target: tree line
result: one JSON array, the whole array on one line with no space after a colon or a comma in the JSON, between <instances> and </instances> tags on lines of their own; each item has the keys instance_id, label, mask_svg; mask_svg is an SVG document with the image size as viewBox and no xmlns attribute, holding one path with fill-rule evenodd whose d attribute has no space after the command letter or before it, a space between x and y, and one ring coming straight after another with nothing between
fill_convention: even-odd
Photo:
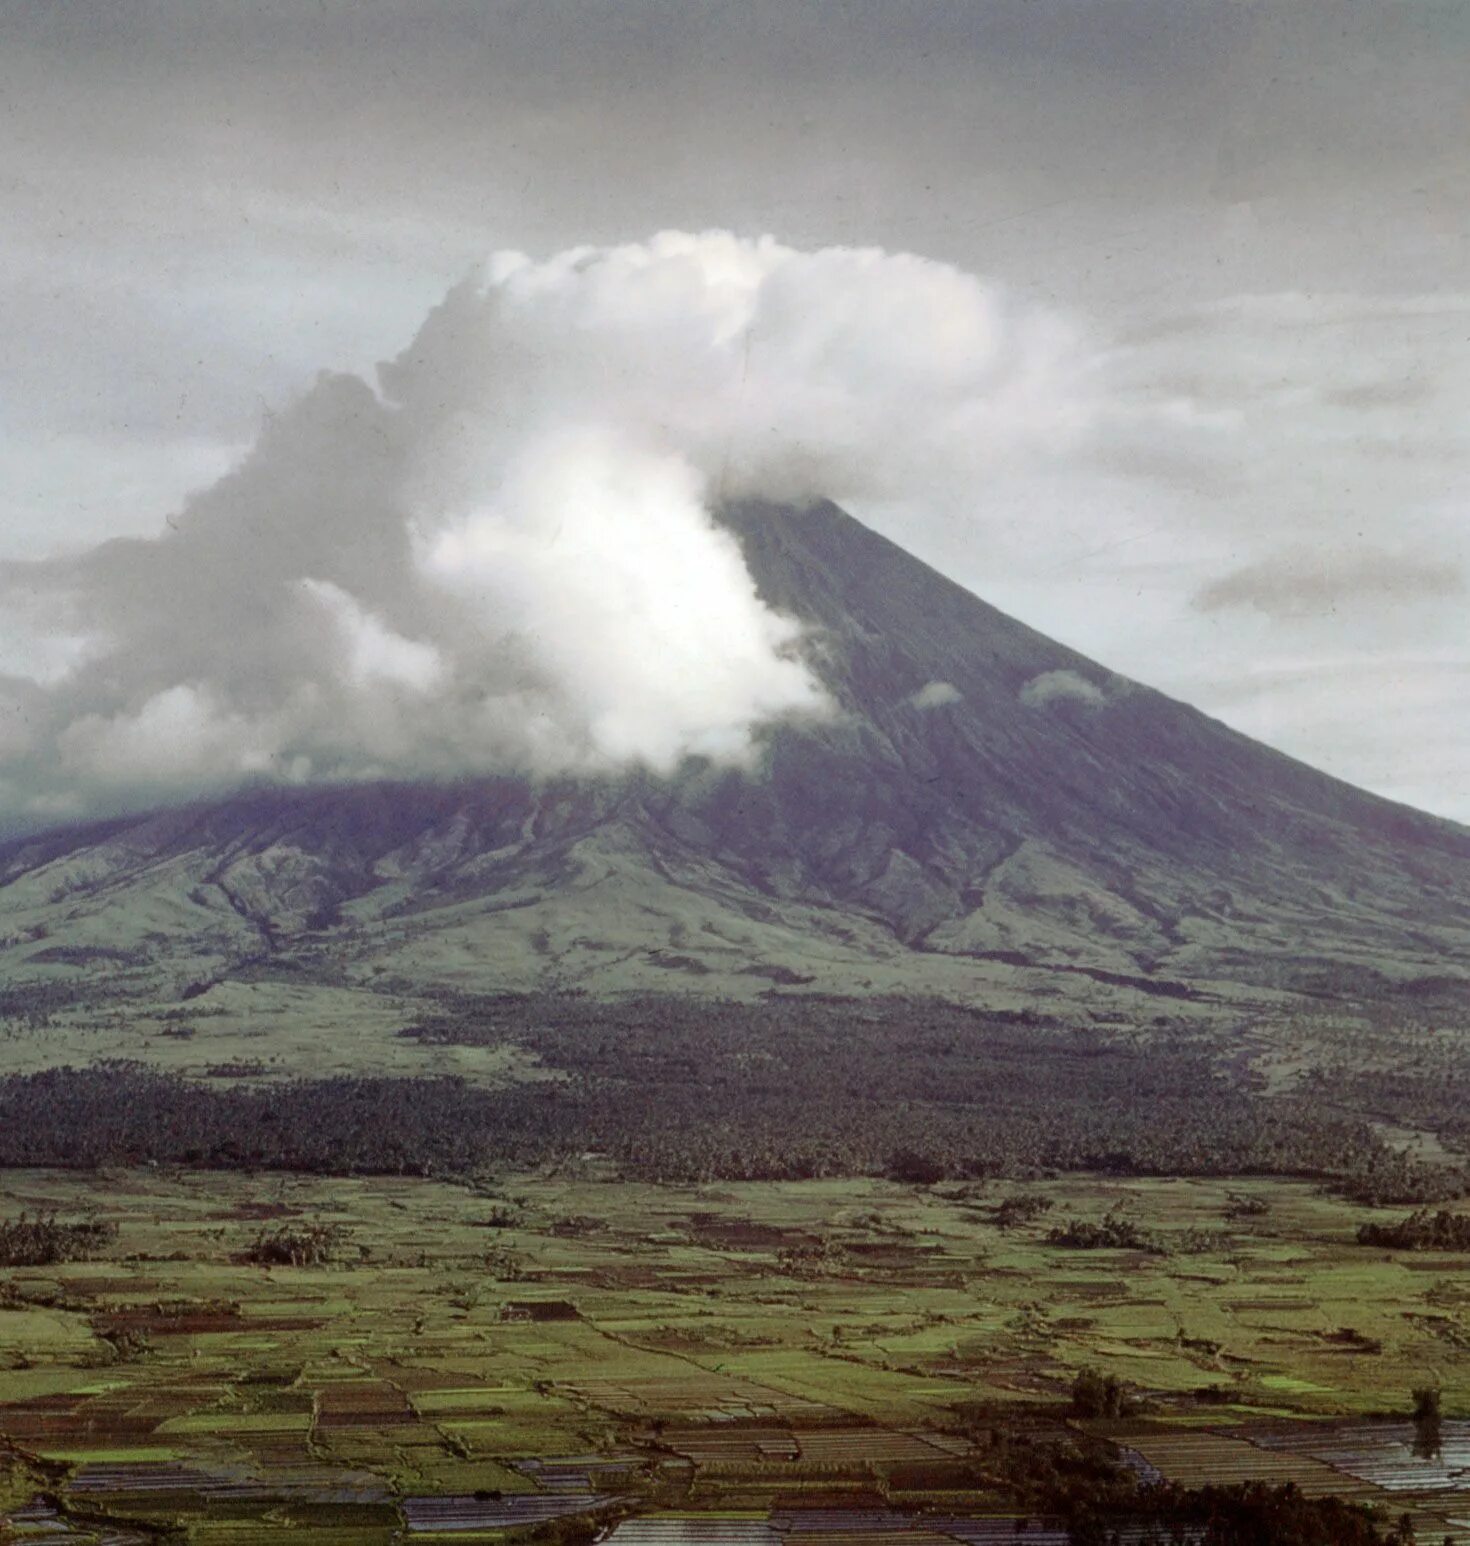
<instances>
[{"instance_id":1,"label":"tree line","mask_svg":"<svg viewBox=\"0 0 1470 1546\"><path fill-rule=\"evenodd\" d=\"M562 1077L496 1089L456 1079L351 1076L203 1086L122 1062L0 1078L0 1165L99 1165L152 1162L215 1168L269 1168L317 1172L461 1175L532 1166L597 1150L630 1175L653 1180L784 1179L865 1174L922 1182L983 1177L1028 1178L1075 1169L1141 1175L1285 1175L1321 1178L1369 1200L1414 1204L1437 1200L1459 1188L1463 1178L1417 1164L1388 1147L1366 1122L1320 1101L1264 1096L1221 1075L1214 1046L1184 1033L1145 1040L917 1000L846 1001L782 996L745 1006L652 996L615 1002L545 995L527 999L446 999L435 1014L401 1033L430 1043L515 1044Z\"/></svg>"}]
</instances>

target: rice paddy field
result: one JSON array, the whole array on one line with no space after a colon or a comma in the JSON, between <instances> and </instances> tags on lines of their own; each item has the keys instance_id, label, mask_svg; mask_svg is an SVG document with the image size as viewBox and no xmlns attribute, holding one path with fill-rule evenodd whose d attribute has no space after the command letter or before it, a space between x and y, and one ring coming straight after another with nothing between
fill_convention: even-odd
<instances>
[{"instance_id":1,"label":"rice paddy field","mask_svg":"<svg viewBox=\"0 0 1470 1546\"><path fill-rule=\"evenodd\" d=\"M0 1174L0 1217L39 1213L116 1225L105 1255L57 1266L0 1268L0 1540L59 1543L470 1540L601 1529L619 1546L770 1546L798 1534L817 1546L926 1546L1014 1539L1018 1518L990 1474L986 1429L1085 1432L1141 1472L1189 1484L1261 1479L1413 1513L1426 1540L1470 1536L1470 1258L1359 1246L1358 1225L1403 1213L1344 1203L1306 1183L1062 1178L1032 1185L918 1187L875 1181L645 1187L601 1175L594 1159L479 1190L422 1179L325 1179L228 1173ZM250 1255L262 1232L297 1224L336 1226L332 1259L312 1266L260 1265ZM1159 1250L1073 1249L1047 1240L1057 1224L1122 1212ZM1083 1368L1118 1377L1136 1394L1133 1411L1115 1420L1072 1416L1071 1383ZM1431 1454L1407 1418L1413 1388L1440 1388L1445 1421ZM1028 1220L1002 1227L995 1207L1018 1192L1039 1200ZM1024 1540L1066 1539L1035 1519Z\"/></svg>"}]
</instances>

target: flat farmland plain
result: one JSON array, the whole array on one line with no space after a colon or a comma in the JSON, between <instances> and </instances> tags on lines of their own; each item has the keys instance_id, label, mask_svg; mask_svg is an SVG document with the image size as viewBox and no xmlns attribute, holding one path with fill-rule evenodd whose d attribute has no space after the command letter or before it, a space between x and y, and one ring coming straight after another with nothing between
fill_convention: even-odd
<instances>
[{"instance_id":1,"label":"flat farmland plain","mask_svg":"<svg viewBox=\"0 0 1470 1546\"><path fill-rule=\"evenodd\" d=\"M816 1505L922 1510L927 1521L1000 1519L1011 1505L990 1453L995 1428L1082 1433L1174 1481L1293 1480L1304 1489L1415 1510L1443 1536L1470 1507L1454 1415L1470 1407L1470 1295L1462 1256L1362 1247L1359 1224L1403 1214L1344 1202L1307 1183L1069 1177L1030 1184L905 1185L881 1180L657 1186L610 1179L594 1161L475 1189L423 1179L338 1179L229 1173L12 1171L0 1176L0 1217L43 1214L116 1226L104 1253L84 1261L0 1270L0 1453L16 1539L175 1531L197 1541L495 1536L632 1516L770 1519L795 1498ZM310 1266L260 1265L251 1252L264 1231L332 1226L331 1259ZM1072 1382L1084 1368L1115 1376L1134 1394L1128 1417L1086 1423L1072 1413ZM1416 1458L1404 1433L1412 1389L1437 1386L1448 1422L1441 1456ZM1113 1217L1137 1226L1139 1249L1077 1249L1049 1238L1069 1224Z\"/></svg>"}]
</instances>

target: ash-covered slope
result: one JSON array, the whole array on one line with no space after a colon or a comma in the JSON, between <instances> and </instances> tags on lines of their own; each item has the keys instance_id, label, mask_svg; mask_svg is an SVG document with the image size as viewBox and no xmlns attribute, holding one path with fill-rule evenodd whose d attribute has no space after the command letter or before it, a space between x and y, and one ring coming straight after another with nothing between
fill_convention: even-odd
<instances>
[{"instance_id":1,"label":"ash-covered slope","mask_svg":"<svg viewBox=\"0 0 1470 1546\"><path fill-rule=\"evenodd\" d=\"M751 505L726 512L765 600L808 623L810 657L840 710L828 722L775 728L759 775L689 765L677 778L535 785L520 780L246 792L220 802L22 840L0 851L0 973L13 984L52 983L55 999L124 992L229 996L230 984L295 970L303 980L386 986L661 988L744 995L777 986L849 992L911 991L1024 1003L1040 995L1106 991L1138 1000L1240 995L1230 984L1345 994L1366 982L1464 975L1470 959L1470 832L1365 794L1242 737L1190 708L1117 676L1004 616L829 504L801 512Z\"/></svg>"}]
</instances>

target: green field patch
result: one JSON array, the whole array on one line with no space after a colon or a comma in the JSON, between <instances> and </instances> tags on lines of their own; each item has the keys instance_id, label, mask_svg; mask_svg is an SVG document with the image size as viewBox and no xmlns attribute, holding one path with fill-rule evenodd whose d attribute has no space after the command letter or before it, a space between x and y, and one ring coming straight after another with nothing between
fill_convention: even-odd
<instances>
[{"instance_id":1,"label":"green field patch","mask_svg":"<svg viewBox=\"0 0 1470 1546\"><path fill-rule=\"evenodd\" d=\"M78 1445L53 1446L38 1446L34 1452L45 1459L60 1461L70 1464L144 1464L178 1462L188 1457L184 1449L152 1445L139 1444L134 1446L115 1445L111 1447Z\"/></svg>"},{"instance_id":2,"label":"green field patch","mask_svg":"<svg viewBox=\"0 0 1470 1546\"><path fill-rule=\"evenodd\" d=\"M1297 1377L1281 1374L1267 1374L1260 1377L1260 1383L1267 1391L1312 1394L1331 1394L1333 1387L1319 1384Z\"/></svg>"},{"instance_id":3,"label":"green field patch","mask_svg":"<svg viewBox=\"0 0 1470 1546\"><path fill-rule=\"evenodd\" d=\"M441 1450L416 1449L401 1455L394 1471L395 1485L406 1493L429 1496L491 1492L507 1495L529 1491L524 1478L518 1479L519 1485L512 1484L513 1472L487 1457L465 1459Z\"/></svg>"},{"instance_id":4,"label":"green field patch","mask_svg":"<svg viewBox=\"0 0 1470 1546\"><path fill-rule=\"evenodd\" d=\"M160 1435L222 1434L227 1436L303 1432L310 1430L312 1420L310 1413L264 1413L220 1412L189 1415L170 1419L160 1424L156 1431Z\"/></svg>"},{"instance_id":5,"label":"green field patch","mask_svg":"<svg viewBox=\"0 0 1470 1546\"><path fill-rule=\"evenodd\" d=\"M0 1370L0 1431L4 1431L4 1420L7 1407L20 1403L60 1395L67 1395L78 1398L103 1394L126 1387L126 1382L117 1378L99 1380L96 1370L54 1365L37 1367Z\"/></svg>"}]
</instances>

